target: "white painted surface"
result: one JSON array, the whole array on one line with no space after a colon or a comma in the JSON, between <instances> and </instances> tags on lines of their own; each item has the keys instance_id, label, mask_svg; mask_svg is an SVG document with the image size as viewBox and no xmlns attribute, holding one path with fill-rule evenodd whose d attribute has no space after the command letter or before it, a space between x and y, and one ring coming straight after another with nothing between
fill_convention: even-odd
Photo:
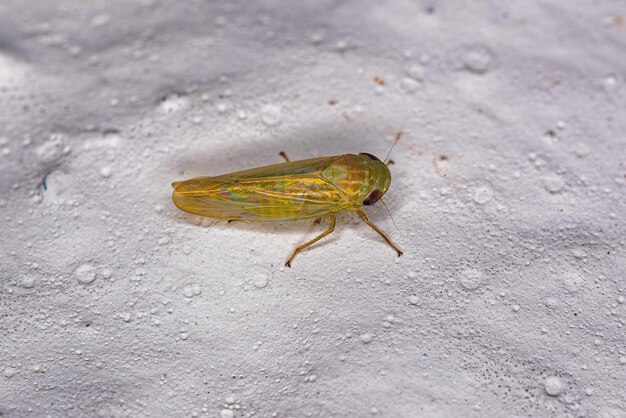
<instances>
[{"instance_id":1,"label":"white painted surface","mask_svg":"<svg viewBox=\"0 0 626 418\"><path fill-rule=\"evenodd\" d=\"M625 416L626 354L625 319L626 123L624 7L616 1L471 2L411 1L206 2L126 1L89 2L4 0L0 5L0 201L2 239L0 273L0 416L111 416L381 416L470 417L497 416ZM367 212L406 252L400 259L366 226L347 216L325 242L297 257L291 270L281 267L293 248L322 229L308 224L229 224L185 216L170 204L171 181L279 162L283 150L293 159L365 151L383 157L400 128L406 133L392 154L394 180L386 201L398 227L397 231L380 204Z\"/></svg>"}]
</instances>

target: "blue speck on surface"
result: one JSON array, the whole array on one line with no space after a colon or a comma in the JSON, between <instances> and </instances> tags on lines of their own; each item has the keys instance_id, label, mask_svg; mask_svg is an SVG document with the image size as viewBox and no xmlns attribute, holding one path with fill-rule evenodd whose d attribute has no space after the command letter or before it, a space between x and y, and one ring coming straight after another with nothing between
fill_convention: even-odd
<instances>
[{"instance_id":1,"label":"blue speck on surface","mask_svg":"<svg viewBox=\"0 0 626 418\"><path fill-rule=\"evenodd\" d=\"M47 192L47 178L45 175L42 182L42 186L45 192L46 190Z\"/></svg>"}]
</instances>

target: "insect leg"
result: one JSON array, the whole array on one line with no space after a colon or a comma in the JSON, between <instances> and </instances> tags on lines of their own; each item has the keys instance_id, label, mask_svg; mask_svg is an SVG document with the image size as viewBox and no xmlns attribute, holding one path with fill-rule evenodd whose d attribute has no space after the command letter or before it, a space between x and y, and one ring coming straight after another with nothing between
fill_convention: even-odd
<instances>
[{"instance_id":1,"label":"insect leg","mask_svg":"<svg viewBox=\"0 0 626 418\"><path fill-rule=\"evenodd\" d=\"M287 161L285 162L290 162L290 160L287 155L284 151L280 151L279 154L282 157Z\"/></svg>"},{"instance_id":2,"label":"insect leg","mask_svg":"<svg viewBox=\"0 0 626 418\"><path fill-rule=\"evenodd\" d=\"M381 236L387 243L390 246L397 252L398 256L400 256L404 253L396 247L386 235L385 233L381 231L378 227L371 222L366 215L362 210L358 209L356 212L361 219L369 226Z\"/></svg>"},{"instance_id":3,"label":"insect leg","mask_svg":"<svg viewBox=\"0 0 626 418\"><path fill-rule=\"evenodd\" d=\"M292 254L285 264L286 266L291 267L291 263L295 256L299 253L306 248L310 246L331 233L332 233L335 227L336 219L335 215L329 215L329 222L328 229L324 232L315 238L297 247Z\"/></svg>"}]
</instances>

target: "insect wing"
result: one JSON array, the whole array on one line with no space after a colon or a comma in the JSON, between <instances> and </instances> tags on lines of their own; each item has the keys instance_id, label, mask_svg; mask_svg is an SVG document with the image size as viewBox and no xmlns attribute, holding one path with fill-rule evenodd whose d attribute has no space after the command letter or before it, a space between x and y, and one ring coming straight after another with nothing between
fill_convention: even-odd
<instances>
[{"instance_id":1,"label":"insect wing","mask_svg":"<svg viewBox=\"0 0 626 418\"><path fill-rule=\"evenodd\" d=\"M342 158L342 156L336 156L334 157L323 157L282 163L259 167L222 175L217 177L241 179L250 178L256 179L261 178L270 177L289 176L305 174L318 174L332 163Z\"/></svg>"},{"instance_id":2,"label":"insect wing","mask_svg":"<svg viewBox=\"0 0 626 418\"><path fill-rule=\"evenodd\" d=\"M345 208L348 203L343 194L331 183L320 175L321 171L340 157L327 157L279 164L251 169L215 177L201 177L182 182L176 183L173 198L175 204L184 211L204 216L216 218L267 221L279 221L312 218L335 212Z\"/></svg>"}]
</instances>

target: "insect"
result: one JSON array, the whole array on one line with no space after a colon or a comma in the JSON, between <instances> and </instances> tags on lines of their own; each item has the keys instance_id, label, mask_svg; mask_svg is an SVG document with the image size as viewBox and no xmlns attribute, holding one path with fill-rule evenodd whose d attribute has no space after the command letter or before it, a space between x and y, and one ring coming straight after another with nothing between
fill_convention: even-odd
<instances>
[{"instance_id":1,"label":"insect","mask_svg":"<svg viewBox=\"0 0 626 418\"><path fill-rule=\"evenodd\" d=\"M172 197L174 204L183 211L202 216L233 221L280 221L314 219L318 222L323 218L328 218L328 229L316 237L296 248L284 265L290 267L296 255L334 231L337 215L342 212L354 212L386 241L400 256L402 252L391 241L384 232L371 222L363 211L363 206L372 205L381 199L388 190L391 182L391 172L383 161L369 153L349 154L296 161L289 161L285 154L280 153L288 162L235 172L213 177L199 177L172 183L174 189Z\"/></svg>"}]
</instances>

